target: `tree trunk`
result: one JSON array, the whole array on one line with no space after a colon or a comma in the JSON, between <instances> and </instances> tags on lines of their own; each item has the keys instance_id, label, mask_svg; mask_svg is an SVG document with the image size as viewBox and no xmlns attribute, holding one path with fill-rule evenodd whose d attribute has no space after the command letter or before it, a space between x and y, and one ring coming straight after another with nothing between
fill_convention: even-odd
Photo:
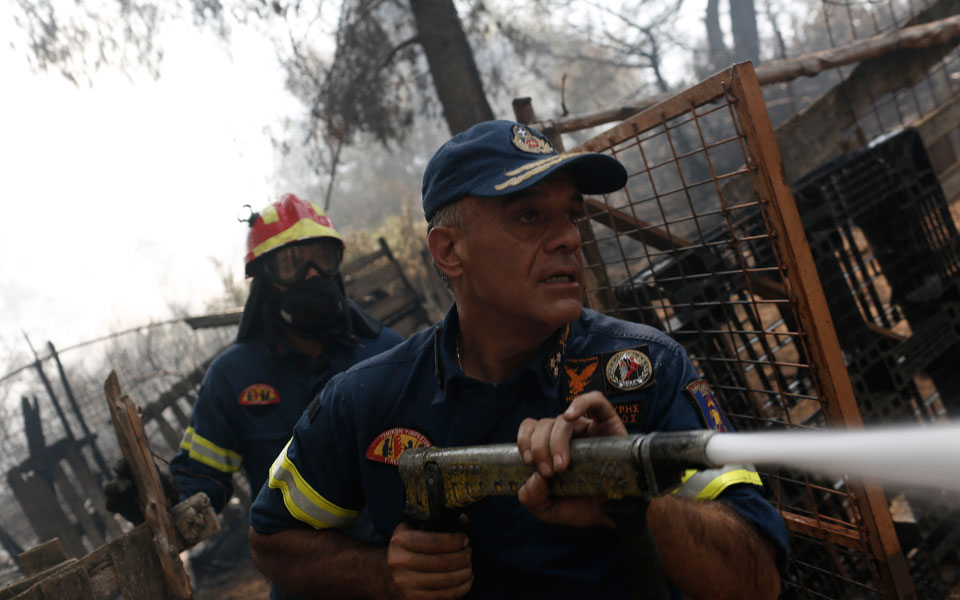
<instances>
[{"instance_id":1,"label":"tree trunk","mask_svg":"<svg viewBox=\"0 0 960 600\"><path fill-rule=\"evenodd\" d=\"M471 49L468 43L452 0L409 0L419 36L448 126L452 134L460 132L479 122L493 119L493 113L487 101Z\"/></svg>"},{"instance_id":2,"label":"tree trunk","mask_svg":"<svg viewBox=\"0 0 960 600\"><path fill-rule=\"evenodd\" d=\"M708 61L711 72L728 64L729 62L729 52L723 40L723 34L720 26L719 11L719 0L708 0L706 8L705 21L707 32L707 37L709 54Z\"/></svg>"},{"instance_id":3,"label":"tree trunk","mask_svg":"<svg viewBox=\"0 0 960 600\"><path fill-rule=\"evenodd\" d=\"M759 61L759 43L756 14L753 0L730 0L730 13L731 29L734 41L734 62L749 60L756 65Z\"/></svg>"}]
</instances>

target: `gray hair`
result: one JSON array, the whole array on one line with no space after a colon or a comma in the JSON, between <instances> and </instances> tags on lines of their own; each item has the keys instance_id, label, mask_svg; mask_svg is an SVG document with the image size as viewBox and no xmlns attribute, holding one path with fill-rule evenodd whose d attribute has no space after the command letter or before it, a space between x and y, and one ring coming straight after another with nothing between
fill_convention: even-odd
<instances>
[{"instance_id":1,"label":"gray hair","mask_svg":"<svg viewBox=\"0 0 960 600\"><path fill-rule=\"evenodd\" d=\"M428 222L427 233L436 227L447 227L463 230L463 213L461 200L457 200L438 209ZM450 283L449 279L437 266L434 259L433 264L434 270L447 287L450 288Z\"/></svg>"}]
</instances>

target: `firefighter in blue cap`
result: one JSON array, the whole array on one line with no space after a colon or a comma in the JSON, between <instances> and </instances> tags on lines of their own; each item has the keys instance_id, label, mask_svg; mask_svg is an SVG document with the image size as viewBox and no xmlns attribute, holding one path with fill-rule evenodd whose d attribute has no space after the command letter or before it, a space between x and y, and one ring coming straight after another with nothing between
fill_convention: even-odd
<instances>
[{"instance_id":1,"label":"firefighter in blue cap","mask_svg":"<svg viewBox=\"0 0 960 600\"><path fill-rule=\"evenodd\" d=\"M346 297L339 270L345 241L331 220L320 207L289 193L250 217L247 241L246 274L253 279L235 344L218 356L207 370L178 453L170 463L172 479L163 473L168 488L182 500L198 492L205 492L219 513L233 494L233 473L243 468L254 497L265 482L271 463L290 437L294 424L330 378L360 361L388 349L403 340L399 334L383 326ZM132 483L121 478L109 483L107 491L111 506L133 521L141 520Z\"/></svg>"},{"instance_id":2,"label":"firefighter in blue cap","mask_svg":"<svg viewBox=\"0 0 960 600\"><path fill-rule=\"evenodd\" d=\"M442 145L427 165L423 181L423 208L429 224L428 246L438 271L447 279L457 301L440 324L334 378L295 428L251 510L251 541L255 563L271 579L304 596L385 598L626 597L631 569L618 550L617 525L601 511L598 498L554 499L545 482L569 463L568 441L574 436L703 428L713 395L679 345L656 329L607 317L583 307L584 280L578 219L583 215L583 194L607 194L625 186L627 172L615 158L595 153L558 153L541 134L517 122L493 121L479 124ZM690 473L677 494L653 497L645 514L674 598L776 598L787 551L785 527L776 510L763 498L760 478L749 465ZM458 532L432 532L404 523L404 489L396 467L400 454L409 447L474 445L517 442L523 458L537 469L516 497L487 498L464 508ZM363 510L388 543L378 548L342 536Z\"/></svg>"}]
</instances>

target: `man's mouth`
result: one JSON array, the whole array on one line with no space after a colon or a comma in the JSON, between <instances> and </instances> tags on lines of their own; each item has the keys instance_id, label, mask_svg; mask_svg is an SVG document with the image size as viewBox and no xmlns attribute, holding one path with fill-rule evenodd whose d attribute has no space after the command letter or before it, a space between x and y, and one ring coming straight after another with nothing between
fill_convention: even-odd
<instances>
[{"instance_id":1,"label":"man's mouth","mask_svg":"<svg viewBox=\"0 0 960 600\"><path fill-rule=\"evenodd\" d=\"M574 277L570 275L554 275L544 280L544 282L549 284L554 283L572 283L576 281Z\"/></svg>"}]
</instances>

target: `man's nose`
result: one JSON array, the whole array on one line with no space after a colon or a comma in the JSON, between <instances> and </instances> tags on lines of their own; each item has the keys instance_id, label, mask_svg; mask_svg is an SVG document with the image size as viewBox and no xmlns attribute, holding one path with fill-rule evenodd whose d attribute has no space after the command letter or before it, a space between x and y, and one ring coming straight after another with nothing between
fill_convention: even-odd
<instances>
[{"instance_id":1,"label":"man's nose","mask_svg":"<svg viewBox=\"0 0 960 600\"><path fill-rule=\"evenodd\" d=\"M578 224L566 215L561 216L552 220L548 243L548 249L552 251L557 250L575 251L579 250L582 241Z\"/></svg>"}]
</instances>

